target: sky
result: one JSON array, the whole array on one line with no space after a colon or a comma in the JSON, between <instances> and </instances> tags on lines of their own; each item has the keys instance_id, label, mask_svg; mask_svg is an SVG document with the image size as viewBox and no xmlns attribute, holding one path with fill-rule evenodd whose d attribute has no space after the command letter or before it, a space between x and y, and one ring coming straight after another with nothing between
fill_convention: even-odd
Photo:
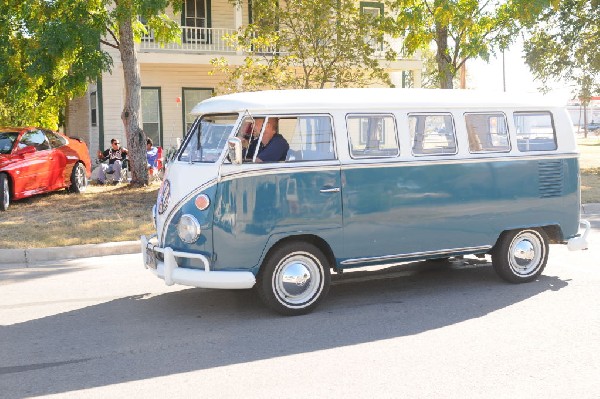
<instances>
[{"instance_id":1,"label":"sky","mask_svg":"<svg viewBox=\"0 0 600 399\"><path fill-rule=\"evenodd\" d=\"M506 87L506 92L517 93L527 92L532 93L537 93L541 83L534 80L523 58L522 42L517 42L510 47L505 53ZM467 61L467 84L468 88L485 90L490 91L503 91L502 66L502 55L498 53L498 57L491 59L489 63L481 60L471 60ZM548 95L555 97L559 100L566 102L571 98L571 90L566 82L557 82L552 85L552 90Z\"/></svg>"}]
</instances>

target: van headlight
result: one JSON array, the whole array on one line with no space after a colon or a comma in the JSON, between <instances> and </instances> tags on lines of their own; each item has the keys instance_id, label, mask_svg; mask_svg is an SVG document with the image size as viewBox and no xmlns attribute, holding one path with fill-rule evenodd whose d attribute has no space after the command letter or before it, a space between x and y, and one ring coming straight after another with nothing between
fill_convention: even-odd
<instances>
[{"instance_id":1,"label":"van headlight","mask_svg":"<svg viewBox=\"0 0 600 399\"><path fill-rule=\"evenodd\" d=\"M201 233L200 224L194 216L188 214L184 214L180 219L177 225L177 231L180 238L183 242L188 243L193 243L197 240Z\"/></svg>"}]
</instances>

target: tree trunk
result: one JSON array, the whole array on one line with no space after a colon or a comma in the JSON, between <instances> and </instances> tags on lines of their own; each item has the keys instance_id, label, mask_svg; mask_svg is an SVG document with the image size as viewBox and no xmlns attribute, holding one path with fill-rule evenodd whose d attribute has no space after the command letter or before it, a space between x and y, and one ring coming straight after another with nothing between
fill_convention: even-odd
<instances>
[{"instance_id":1,"label":"tree trunk","mask_svg":"<svg viewBox=\"0 0 600 399\"><path fill-rule=\"evenodd\" d=\"M119 34L120 42L119 49L123 66L125 90L125 104L121 116L125 129L127 144L127 148L129 152L129 166L132 176L131 184L136 185L144 185L148 184L148 178L146 152L146 136L140 126L139 120L141 104L141 83L134 42L134 38L131 18L123 17L119 24Z\"/></svg>"},{"instance_id":2,"label":"tree trunk","mask_svg":"<svg viewBox=\"0 0 600 399\"><path fill-rule=\"evenodd\" d=\"M454 73L451 68L451 65L448 59L448 28L445 26L441 26L436 23L436 39L435 39L437 47L436 56L436 61L438 68L438 73L440 88L445 89L453 89L453 81Z\"/></svg>"},{"instance_id":3,"label":"tree trunk","mask_svg":"<svg viewBox=\"0 0 600 399\"><path fill-rule=\"evenodd\" d=\"M588 139L587 138L588 134L588 128L587 109L587 102L585 102L583 103L583 107L584 113L583 111L584 119L584 138Z\"/></svg>"}]
</instances>

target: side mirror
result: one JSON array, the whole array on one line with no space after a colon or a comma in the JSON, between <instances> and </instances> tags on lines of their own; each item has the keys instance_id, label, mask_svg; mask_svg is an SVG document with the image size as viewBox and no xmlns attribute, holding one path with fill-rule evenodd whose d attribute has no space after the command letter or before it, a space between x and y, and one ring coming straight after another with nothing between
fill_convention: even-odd
<instances>
[{"instance_id":1,"label":"side mirror","mask_svg":"<svg viewBox=\"0 0 600 399\"><path fill-rule=\"evenodd\" d=\"M25 147L18 149L16 153L18 155L23 155L30 154L36 152L36 148L33 146L25 146Z\"/></svg>"},{"instance_id":2,"label":"side mirror","mask_svg":"<svg viewBox=\"0 0 600 399\"><path fill-rule=\"evenodd\" d=\"M228 152L229 158L233 164L238 165L242 164L242 143L240 139L236 137L228 139Z\"/></svg>"}]
</instances>

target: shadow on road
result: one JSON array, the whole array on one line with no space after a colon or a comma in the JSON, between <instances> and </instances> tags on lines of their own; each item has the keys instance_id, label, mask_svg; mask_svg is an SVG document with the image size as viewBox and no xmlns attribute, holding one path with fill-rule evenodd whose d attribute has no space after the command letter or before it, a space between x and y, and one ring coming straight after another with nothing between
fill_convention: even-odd
<instances>
[{"instance_id":1,"label":"shadow on road","mask_svg":"<svg viewBox=\"0 0 600 399\"><path fill-rule=\"evenodd\" d=\"M569 284L554 276L544 276L530 284L512 285L501 282L488 264L456 264L437 268L425 261L383 273L371 274L377 278L366 280L359 274L336 276L328 297L314 313L300 317L281 317L266 310L252 291L217 291L191 289L154 296L147 295L127 297L65 313L6 327L0 327L0 387L18 397L53 394L285 356L371 342L422 333L483 316L518 303L541 293L558 290Z\"/></svg>"}]
</instances>

